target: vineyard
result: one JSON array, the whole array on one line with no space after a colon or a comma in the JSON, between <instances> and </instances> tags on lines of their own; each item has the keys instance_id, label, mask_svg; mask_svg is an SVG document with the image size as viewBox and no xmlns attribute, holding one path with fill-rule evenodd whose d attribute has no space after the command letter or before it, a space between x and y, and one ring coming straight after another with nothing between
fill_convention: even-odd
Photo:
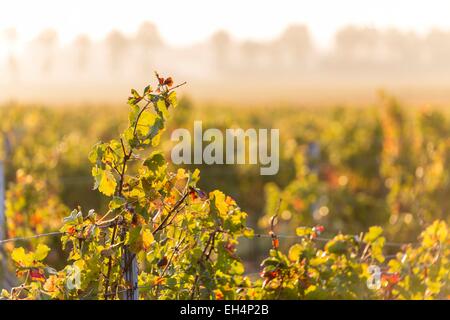
<instances>
[{"instance_id":1,"label":"vineyard","mask_svg":"<svg viewBox=\"0 0 450 320\"><path fill-rule=\"evenodd\" d=\"M375 106L328 106L312 109L293 106L223 107L219 105L198 104L180 93L185 86L157 74L156 83L139 90L132 90L127 105L113 107L87 106L80 109L39 107L8 104L0 108L1 156L6 191L0 243L0 286L2 299L199 299L203 300L292 299L448 299L450 295L450 237L449 233L450 187L450 115L442 110L408 108L384 92ZM261 176L258 167L251 165L173 165L170 160L170 132L178 127L189 128L198 118L209 128L278 128L280 132L280 170L276 176Z\"/></svg>"}]
</instances>

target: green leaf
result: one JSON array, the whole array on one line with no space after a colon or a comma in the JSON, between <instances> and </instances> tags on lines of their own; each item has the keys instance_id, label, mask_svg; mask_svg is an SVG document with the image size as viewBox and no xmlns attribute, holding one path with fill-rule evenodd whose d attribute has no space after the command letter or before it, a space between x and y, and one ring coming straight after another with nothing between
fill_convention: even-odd
<instances>
[{"instance_id":1,"label":"green leaf","mask_svg":"<svg viewBox=\"0 0 450 320\"><path fill-rule=\"evenodd\" d=\"M231 265L230 268L230 274L239 275L243 274L245 270L244 267L244 265L240 262L236 260L234 260Z\"/></svg>"},{"instance_id":2,"label":"green leaf","mask_svg":"<svg viewBox=\"0 0 450 320\"><path fill-rule=\"evenodd\" d=\"M200 179L200 170L196 168L192 174L190 171L190 184L191 186L195 186L195 185Z\"/></svg>"},{"instance_id":3,"label":"green leaf","mask_svg":"<svg viewBox=\"0 0 450 320\"><path fill-rule=\"evenodd\" d=\"M95 144L89 154L88 158L90 162L94 164L100 161L102 158L105 151L105 144L98 142L100 143Z\"/></svg>"},{"instance_id":4,"label":"green leaf","mask_svg":"<svg viewBox=\"0 0 450 320\"><path fill-rule=\"evenodd\" d=\"M146 137L146 139L150 139L154 147L158 145L160 140L160 136L164 127L164 121L162 118L158 117L157 116L153 125L152 125L148 134Z\"/></svg>"},{"instance_id":5,"label":"green leaf","mask_svg":"<svg viewBox=\"0 0 450 320\"><path fill-rule=\"evenodd\" d=\"M2 289L1 294L0 292L0 297L5 298L3 299L8 299L10 298L10 294L6 289Z\"/></svg>"},{"instance_id":6,"label":"green leaf","mask_svg":"<svg viewBox=\"0 0 450 320\"><path fill-rule=\"evenodd\" d=\"M348 244L346 241L342 240L332 240L326 244L325 248L329 253L338 254L343 254L347 252L348 248Z\"/></svg>"},{"instance_id":7,"label":"green leaf","mask_svg":"<svg viewBox=\"0 0 450 320\"><path fill-rule=\"evenodd\" d=\"M123 198L121 197L113 197L113 198L109 203L109 208L110 210L114 210L123 206L126 202L127 201Z\"/></svg>"},{"instance_id":8,"label":"green leaf","mask_svg":"<svg viewBox=\"0 0 450 320\"><path fill-rule=\"evenodd\" d=\"M273 257L269 257L262 261L260 266L264 268L267 267L271 266L274 267L278 267L280 264L281 263L278 258Z\"/></svg>"},{"instance_id":9,"label":"green leaf","mask_svg":"<svg viewBox=\"0 0 450 320\"><path fill-rule=\"evenodd\" d=\"M134 126L134 125L136 122L138 116L140 112L140 107L136 105L132 105L128 116L129 120L130 126Z\"/></svg>"},{"instance_id":10,"label":"green leaf","mask_svg":"<svg viewBox=\"0 0 450 320\"><path fill-rule=\"evenodd\" d=\"M137 98L141 98L141 97L138 92L134 89L131 89L131 94L132 94L134 98L139 99Z\"/></svg>"},{"instance_id":11,"label":"green leaf","mask_svg":"<svg viewBox=\"0 0 450 320\"><path fill-rule=\"evenodd\" d=\"M131 89L131 92L132 96L128 98L128 104L132 106L136 105L138 103L143 99L135 89Z\"/></svg>"},{"instance_id":12,"label":"green leaf","mask_svg":"<svg viewBox=\"0 0 450 320\"><path fill-rule=\"evenodd\" d=\"M163 154L160 152L153 152L148 159L145 160L143 164L147 167L152 171L157 171L159 168L160 167L166 164L166 161Z\"/></svg>"},{"instance_id":13,"label":"green leaf","mask_svg":"<svg viewBox=\"0 0 450 320\"><path fill-rule=\"evenodd\" d=\"M152 233L148 227L144 227L139 226L132 228L129 233L129 236L127 242L132 252L137 253L142 250L147 251L150 247L154 240L153 234Z\"/></svg>"},{"instance_id":14,"label":"green leaf","mask_svg":"<svg viewBox=\"0 0 450 320\"><path fill-rule=\"evenodd\" d=\"M76 209L74 209L69 215L69 216L63 218L63 222L66 224L74 224L78 223L78 221L82 222L82 213L80 212Z\"/></svg>"},{"instance_id":15,"label":"green leaf","mask_svg":"<svg viewBox=\"0 0 450 320\"><path fill-rule=\"evenodd\" d=\"M145 96L146 95L152 92L153 91L151 85L147 85L144 89L143 95Z\"/></svg>"},{"instance_id":16,"label":"green leaf","mask_svg":"<svg viewBox=\"0 0 450 320\"><path fill-rule=\"evenodd\" d=\"M91 219L89 220L95 221L96 215L96 213L94 209L90 209L87 216L86 215L86 219Z\"/></svg>"}]
</instances>

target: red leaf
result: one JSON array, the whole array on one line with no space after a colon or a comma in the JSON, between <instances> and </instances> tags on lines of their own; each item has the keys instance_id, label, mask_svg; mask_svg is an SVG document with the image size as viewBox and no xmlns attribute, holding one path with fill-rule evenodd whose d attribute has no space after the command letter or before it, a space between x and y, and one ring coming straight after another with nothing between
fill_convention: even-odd
<instances>
[{"instance_id":1,"label":"red leaf","mask_svg":"<svg viewBox=\"0 0 450 320\"><path fill-rule=\"evenodd\" d=\"M70 227L69 227L68 231L67 231L69 235L73 236L76 232L76 228L72 226Z\"/></svg>"},{"instance_id":2,"label":"red leaf","mask_svg":"<svg viewBox=\"0 0 450 320\"><path fill-rule=\"evenodd\" d=\"M273 238L272 241L272 246L274 249L278 249L279 245L279 240L277 238Z\"/></svg>"},{"instance_id":3,"label":"red leaf","mask_svg":"<svg viewBox=\"0 0 450 320\"><path fill-rule=\"evenodd\" d=\"M170 77L168 77L168 78L164 80L163 84L169 86L170 88L173 84L173 79Z\"/></svg>"},{"instance_id":4,"label":"red leaf","mask_svg":"<svg viewBox=\"0 0 450 320\"><path fill-rule=\"evenodd\" d=\"M42 271L38 269L31 269L30 272L31 279L34 280L38 281L45 282L45 277Z\"/></svg>"},{"instance_id":5,"label":"red leaf","mask_svg":"<svg viewBox=\"0 0 450 320\"><path fill-rule=\"evenodd\" d=\"M260 276L267 279L268 281L272 280L278 276L278 271L276 270L274 271L264 271L266 272L262 271L260 274Z\"/></svg>"},{"instance_id":6,"label":"red leaf","mask_svg":"<svg viewBox=\"0 0 450 320\"><path fill-rule=\"evenodd\" d=\"M397 273L386 273L382 275L382 279L386 281L391 285L393 285L397 284L400 280L400 275Z\"/></svg>"},{"instance_id":7,"label":"red leaf","mask_svg":"<svg viewBox=\"0 0 450 320\"><path fill-rule=\"evenodd\" d=\"M323 227L325 226L319 225L315 227L314 226L314 231L318 233L316 234L322 234L320 233L324 232L325 228Z\"/></svg>"}]
</instances>

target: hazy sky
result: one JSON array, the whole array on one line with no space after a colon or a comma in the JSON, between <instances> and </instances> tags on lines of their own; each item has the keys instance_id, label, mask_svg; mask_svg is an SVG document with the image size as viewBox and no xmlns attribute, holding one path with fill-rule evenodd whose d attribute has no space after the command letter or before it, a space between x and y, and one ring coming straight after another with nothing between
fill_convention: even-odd
<instances>
[{"instance_id":1,"label":"hazy sky","mask_svg":"<svg viewBox=\"0 0 450 320\"><path fill-rule=\"evenodd\" d=\"M134 32L144 20L155 22L165 40L174 45L183 45L204 39L219 29L226 29L236 38L269 39L275 37L290 23L304 23L308 25L320 46L326 46L337 28L349 24L355 24L382 27L395 27L423 32L435 27L450 29L450 0L411 0L407 1L393 0L310 0L306 1L300 0L187 0L156 1L148 0L97 1L91 0L12 0L0 0L0 30L10 27L16 27L22 42L26 42L43 29L51 27L57 30L63 43L71 41L77 34L86 33L95 39L101 38L114 27L128 34Z\"/></svg>"}]
</instances>

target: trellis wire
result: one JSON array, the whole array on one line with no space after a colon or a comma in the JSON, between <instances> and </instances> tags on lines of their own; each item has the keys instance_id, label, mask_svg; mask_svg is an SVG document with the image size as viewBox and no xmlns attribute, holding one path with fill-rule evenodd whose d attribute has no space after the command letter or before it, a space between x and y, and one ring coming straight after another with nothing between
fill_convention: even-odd
<instances>
[{"instance_id":1,"label":"trellis wire","mask_svg":"<svg viewBox=\"0 0 450 320\"><path fill-rule=\"evenodd\" d=\"M399 242L389 242L389 241L384 243L385 246L398 247L400 247L406 245L415 245L418 243L412 242L407 242L403 243ZM292 235L282 234L276 234L275 233L275 237L279 238L293 239L304 238L305 236ZM268 234L254 234L255 239L256 238L273 238L274 236L272 236ZM323 242L327 242L333 239L332 238L316 237L312 240ZM357 237L357 235L351 235L349 236Z\"/></svg>"},{"instance_id":2,"label":"trellis wire","mask_svg":"<svg viewBox=\"0 0 450 320\"><path fill-rule=\"evenodd\" d=\"M0 245L10 242L24 241L43 237L60 235L65 233L64 232L56 231L55 232L51 232L24 237L19 237L11 238L0 240ZM403 243L399 242L385 242L384 246L400 247L406 245L413 245L418 244L413 242L407 242ZM305 238L305 236L292 235L286 234L276 234L275 237L279 238L294 239L298 239ZM255 234L253 239L264 238L268 238L270 239L274 237L268 234ZM332 240L333 238L316 237L311 240L322 242L326 242Z\"/></svg>"},{"instance_id":3,"label":"trellis wire","mask_svg":"<svg viewBox=\"0 0 450 320\"><path fill-rule=\"evenodd\" d=\"M11 238L0 240L0 245L7 243L13 242L30 240L45 237L49 237L64 234L64 232L57 231L53 232L44 233L26 237L19 237ZM136 284L131 288L124 289L109 293L106 295L109 296L119 294L123 294L127 295L131 293L132 296L124 298L131 299L137 299L137 290L151 288L151 286L137 286L137 283L133 283ZM296 239L305 237L294 235L282 234L278 234L274 237L281 238ZM275 236L265 234L254 234L254 239L262 238L271 239ZM401 246L411 244L413 243L410 243L386 242L385 245L396 246ZM325 242L332 240L331 238L316 237L311 240ZM256 275L259 275L259 272L251 273L243 275L249 277ZM389 260L396 257L396 255L386 255L385 258ZM134 272L137 272L137 264L133 269Z\"/></svg>"},{"instance_id":4,"label":"trellis wire","mask_svg":"<svg viewBox=\"0 0 450 320\"><path fill-rule=\"evenodd\" d=\"M52 232L34 235L26 237L19 237L11 238L0 240L0 245L11 242L24 241L38 238L50 236L54 236L63 234L63 232L55 231L57 232Z\"/></svg>"}]
</instances>

